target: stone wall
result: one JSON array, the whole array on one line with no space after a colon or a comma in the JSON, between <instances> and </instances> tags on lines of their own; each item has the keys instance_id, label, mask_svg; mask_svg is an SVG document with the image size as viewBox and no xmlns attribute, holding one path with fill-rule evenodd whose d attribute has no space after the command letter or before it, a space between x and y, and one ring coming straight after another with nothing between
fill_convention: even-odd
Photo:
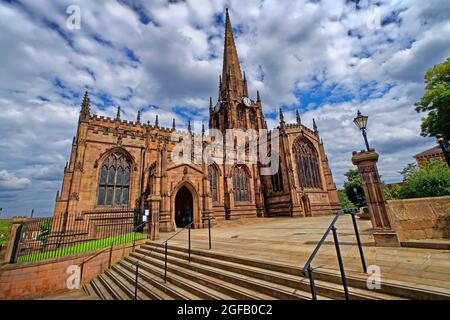
<instances>
[{"instance_id":1,"label":"stone wall","mask_svg":"<svg viewBox=\"0 0 450 320\"><path fill-rule=\"evenodd\" d=\"M450 196L445 197L423 198L413 199L395 200L387 201L393 221L395 229L401 241L425 239L433 239L450 238Z\"/></svg>"},{"instance_id":2,"label":"stone wall","mask_svg":"<svg viewBox=\"0 0 450 320\"><path fill-rule=\"evenodd\" d=\"M67 268L72 265L80 265L83 261L92 256L97 252L91 252L48 260L21 264L7 264L0 267L0 300L11 299L17 300L22 299L32 299L56 294L68 291L66 287L66 281L68 277ZM82 284L87 283L108 268L110 251L106 250L85 264L82 277ZM129 254L132 250L132 244L118 246L113 248L112 259L113 264ZM146 240L139 240L136 245L142 244Z\"/></svg>"}]
</instances>

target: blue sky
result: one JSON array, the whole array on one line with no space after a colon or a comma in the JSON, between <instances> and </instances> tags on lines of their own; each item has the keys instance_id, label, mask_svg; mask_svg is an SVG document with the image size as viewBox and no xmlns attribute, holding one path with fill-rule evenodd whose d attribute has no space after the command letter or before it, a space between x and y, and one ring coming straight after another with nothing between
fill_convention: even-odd
<instances>
[{"instance_id":1,"label":"blue sky","mask_svg":"<svg viewBox=\"0 0 450 320\"><path fill-rule=\"evenodd\" d=\"M81 11L81 29L67 29L67 8L73 1L0 0L0 205L7 215L28 215L33 207L38 215L51 214L75 131L83 90L90 91L94 113L113 117L119 104L122 109L122 118L133 120L142 109L142 120L153 122L157 113L161 125L171 126L172 118L176 118L179 127L186 127L188 119L207 121L210 96L217 100L218 80L222 64L224 8L229 7L242 67L246 73L252 98L260 91L269 126L277 126L277 110L282 107L288 120L294 121L296 109L301 110L303 122L310 127L315 117L326 148L336 183L342 185L345 171L353 167L350 160L352 151L363 149L363 140L352 122L357 109L370 116L368 133L371 144L381 153L379 168L383 179L389 182L401 180L398 171L413 160L412 155L434 145L434 140L420 137L420 114L414 113L414 104L424 92L423 75L428 68L450 57L450 2L446 0L421 1L405 0L350 1L340 0L307 1L303 0L283 2L273 0L229 1L164 1L114 0L94 1L80 0L76 2Z\"/></svg>"}]
</instances>

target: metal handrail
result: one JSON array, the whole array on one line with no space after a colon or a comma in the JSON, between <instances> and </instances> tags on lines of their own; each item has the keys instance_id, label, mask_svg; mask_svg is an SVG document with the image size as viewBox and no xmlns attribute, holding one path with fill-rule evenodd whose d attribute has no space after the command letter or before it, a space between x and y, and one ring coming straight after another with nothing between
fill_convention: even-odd
<instances>
[{"instance_id":1,"label":"metal handrail","mask_svg":"<svg viewBox=\"0 0 450 320\"><path fill-rule=\"evenodd\" d=\"M346 278L342 256L340 251L340 247L337 233L337 229L335 225L338 220L343 214L348 213L351 215L354 228L362 265L364 272L367 273L367 269L364 254L362 247L358 229L355 216L355 209L348 212L344 212L344 210L339 210L315 248L301 271L304 276L307 272L308 273L310 284L311 292L313 300L317 300L317 295L314 280L314 273L313 269L311 265L318 252L328 236L331 230L333 234L334 242L339 265L344 292L346 300L350 299Z\"/></svg>"},{"instance_id":2,"label":"metal handrail","mask_svg":"<svg viewBox=\"0 0 450 320\"><path fill-rule=\"evenodd\" d=\"M113 242L112 242L110 247L105 248L98 251L94 254L82 261L78 266L81 266L80 275L80 283L82 283L83 270L84 268L85 263L89 262L90 261L104 252L108 250L110 250L109 265L110 268L111 264L111 256L113 244ZM133 233L137 232L135 231L137 230L149 222L145 222L143 223L142 223L133 229ZM134 251L135 243L135 237L133 237L133 249Z\"/></svg>"}]
</instances>

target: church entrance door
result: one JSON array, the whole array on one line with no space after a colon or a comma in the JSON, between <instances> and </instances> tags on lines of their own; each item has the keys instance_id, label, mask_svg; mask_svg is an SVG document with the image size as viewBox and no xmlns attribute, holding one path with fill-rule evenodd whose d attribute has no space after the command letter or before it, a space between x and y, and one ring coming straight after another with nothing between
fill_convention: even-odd
<instances>
[{"instance_id":1,"label":"church entrance door","mask_svg":"<svg viewBox=\"0 0 450 320\"><path fill-rule=\"evenodd\" d=\"M175 200L175 223L178 228L183 228L190 224L193 220L193 198L191 192L184 186L178 190Z\"/></svg>"}]
</instances>

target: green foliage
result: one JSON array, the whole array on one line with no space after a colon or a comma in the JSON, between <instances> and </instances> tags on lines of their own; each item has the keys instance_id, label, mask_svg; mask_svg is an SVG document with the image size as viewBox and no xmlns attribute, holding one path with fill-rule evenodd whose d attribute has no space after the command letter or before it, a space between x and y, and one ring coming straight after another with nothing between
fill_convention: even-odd
<instances>
[{"instance_id":1,"label":"green foliage","mask_svg":"<svg viewBox=\"0 0 450 320\"><path fill-rule=\"evenodd\" d=\"M403 181L407 181L411 176L419 171L419 168L416 163L409 163L404 169L399 172L402 176L403 177Z\"/></svg>"},{"instance_id":2,"label":"green foliage","mask_svg":"<svg viewBox=\"0 0 450 320\"><path fill-rule=\"evenodd\" d=\"M440 161L434 161L427 164L422 168L416 172L410 175L408 179L401 188L398 196L403 199L410 198L433 197L450 195L450 170L447 165Z\"/></svg>"},{"instance_id":3,"label":"green foliage","mask_svg":"<svg viewBox=\"0 0 450 320\"><path fill-rule=\"evenodd\" d=\"M383 192L386 200L395 200L400 198L400 192L401 188L400 185L394 185L390 187L389 189L387 185L383 183Z\"/></svg>"},{"instance_id":4,"label":"green foliage","mask_svg":"<svg viewBox=\"0 0 450 320\"><path fill-rule=\"evenodd\" d=\"M421 130L421 136L435 136L440 133L444 135L445 138L450 139L450 57L444 63L436 65L428 70L425 75L426 90L424 95L419 102L416 103L416 112L426 112L427 116L422 119Z\"/></svg>"},{"instance_id":5,"label":"green foliage","mask_svg":"<svg viewBox=\"0 0 450 320\"><path fill-rule=\"evenodd\" d=\"M349 200L345 192L343 191L338 191L338 195L341 207L344 210L352 209L356 208L354 204Z\"/></svg>"},{"instance_id":6,"label":"green foliage","mask_svg":"<svg viewBox=\"0 0 450 320\"><path fill-rule=\"evenodd\" d=\"M45 243L46 242L51 230L52 223L52 219L45 219L44 221L39 224L40 232L38 238L36 239Z\"/></svg>"},{"instance_id":7,"label":"green foliage","mask_svg":"<svg viewBox=\"0 0 450 320\"><path fill-rule=\"evenodd\" d=\"M349 201L350 201L358 208L366 206L366 204L363 187L362 186L362 182L357 169L350 169L345 175L347 179L344 184L345 193Z\"/></svg>"}]
</instances>

